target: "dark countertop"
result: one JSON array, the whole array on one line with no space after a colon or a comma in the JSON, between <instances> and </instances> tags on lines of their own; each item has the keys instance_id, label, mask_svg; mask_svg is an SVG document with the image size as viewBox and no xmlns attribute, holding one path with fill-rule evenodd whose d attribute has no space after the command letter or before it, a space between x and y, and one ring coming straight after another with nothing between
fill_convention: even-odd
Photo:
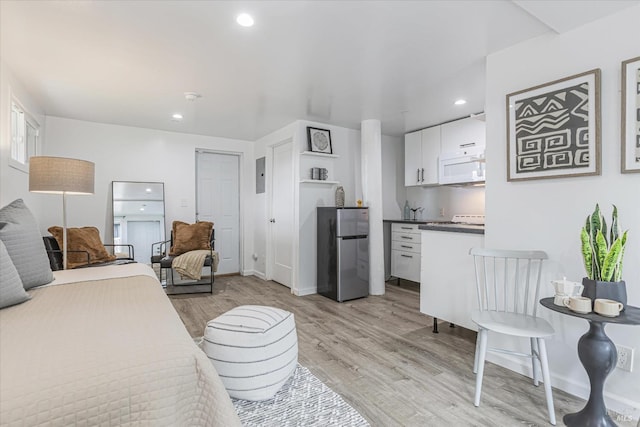
<instances>
[{"instance_id":1,"label":"dark countertop","mask_svg":"<svg viewBox=\"0 0 640 427\"><path fill-rule=\"evenodd\" d=\"M429 221L425 220L405 220L401 219L395 220L384 219L382 223L396 223L415 224L425 224Z\"/></svg>"},{"instance_id":2,"label":"dark countertop","mask_svg":"<svg viewBox=\"0 0 640 427\"><path fill-rule=\"evenodd\" d=\"M484 235L485 233L484 228L470 228L463 225L459 227L449 225L445 226L442 226L430 224L428 225L421 225L417 228L424 231L437 231L452 232L474 234L479 234Z\"/></svg>"}]
</instances>

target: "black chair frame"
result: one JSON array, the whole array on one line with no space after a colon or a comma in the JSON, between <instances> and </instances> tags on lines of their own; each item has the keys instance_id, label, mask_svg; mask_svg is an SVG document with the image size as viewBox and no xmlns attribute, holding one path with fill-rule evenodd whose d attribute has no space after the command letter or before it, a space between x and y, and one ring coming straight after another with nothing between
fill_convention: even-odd
<instances>
[{"instance_id":1,"label":"black chair frame","mask_svg":"<svg viewBox=\"0 0 640 427\"><path fill-rule=\"evenodd\" d=\"M173 241L173 232L170 239L153 243L151 249L151 261L152 267L155 263L160 265L159 274L159 279L166 291L168 284L168 276L165 272L164 282L163 279L163 270L169 269L171 278L171 286L180 287L189 287L203 285L209 285L209 293L213 294L214 275L213 266L213 253L215 249L215 231L213 228L210 239L210 255L206 257L204 266L210 268L209 280L202 280L191 282L175 284L174 277L174 270L172 266L173 260L177 257L168 254L167 247L171 248ZM176 295L187 294L204 293L201 291L195 291L191 292L185 291L175 293L171 293Z\"/></svg>"},{"instance_id":2,"label":"black chair frame","mask_svg":"<svg viewBox=\"0 0 640 427\"><path fill-rule=\"evenodd\" d=\"M55 237L51 236L43 236L43 240L46 251L48 255L52 271L64 270L63 255L63 250L61 250ZM128 247L128 257L123 257L111 262L91 264L91 258L89 252L81 250L67 250L67 253L82 253L86 254L87 260L86 265L80 266L75 268L83 268L92 266L96 266L114 263L119 260L134 261L134 249L133 245L127 244L102 244L106 247L111 247L115 250L115 247Z\"/></svg>"}]
</instances>

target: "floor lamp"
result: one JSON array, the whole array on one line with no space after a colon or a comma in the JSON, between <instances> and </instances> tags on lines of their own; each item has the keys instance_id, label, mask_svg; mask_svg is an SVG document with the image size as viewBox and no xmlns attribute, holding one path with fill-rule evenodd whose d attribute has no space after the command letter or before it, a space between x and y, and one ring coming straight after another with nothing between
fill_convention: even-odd
<instances>
[{"instance_id":1,"label":"floor lamp","mask_svg":"<svg viewBox=\"0 0 640 427\"><path fill-rule=\"evenodd\" d=\"M95 166L93 162L82 160L68 158L41 156L34 156L29 159L29 192L62 194L63 198L63 263L64 269L67 269L67 236L66 213L66 195L83 195L94 194L94 188Z\"/></svg>"}]
</instances>

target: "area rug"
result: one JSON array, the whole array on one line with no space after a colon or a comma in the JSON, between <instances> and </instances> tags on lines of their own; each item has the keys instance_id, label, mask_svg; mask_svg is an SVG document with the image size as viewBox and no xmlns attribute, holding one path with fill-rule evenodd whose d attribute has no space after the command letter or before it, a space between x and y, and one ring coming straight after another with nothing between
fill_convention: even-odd
<instances>
[{"instance_id":1,"label":"area rug","mask_svg":"<svg viewBox=\"0 0 640 427\"><path fill-rule=\"evenodd\" d=\"M316 377L305 367L298 365L293 375L283 386L273 399L257 402L233 399L233 403L243 425L249 427L258 426L271 427L290 426L314 426L318 427L331 426L369 426L369 424L356 410L343 400L341 396L332 390Z\"/></svg>"}]
</instances>

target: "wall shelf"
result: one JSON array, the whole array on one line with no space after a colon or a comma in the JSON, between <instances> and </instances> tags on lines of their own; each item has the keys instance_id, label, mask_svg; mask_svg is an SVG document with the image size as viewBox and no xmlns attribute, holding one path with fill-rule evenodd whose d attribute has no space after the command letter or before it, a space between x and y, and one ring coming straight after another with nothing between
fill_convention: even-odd
<instances>
[{"instance_id":1,"label":"wall shelf","mask_svg":"<svg viewBox=\"0 0 640 427\"><path fill-rule=\"evenodd\" d=\"M302 156L322 157L329 158L339 158L339 156L335 154L321 153L308 151L304 151L299 154Z\"/></svg>"},{"instance_id":2,"label":"wall shelf","mask_svg":"<svg viewBox=\"0 0 640 427\"><path fill-rule=\"evenodd\" d=\"M321 180L307 179L303 179L299 181L302 185L303 183L320 184L333 185L341 183L339 181Z\"/></svg>"}]
</instances>

